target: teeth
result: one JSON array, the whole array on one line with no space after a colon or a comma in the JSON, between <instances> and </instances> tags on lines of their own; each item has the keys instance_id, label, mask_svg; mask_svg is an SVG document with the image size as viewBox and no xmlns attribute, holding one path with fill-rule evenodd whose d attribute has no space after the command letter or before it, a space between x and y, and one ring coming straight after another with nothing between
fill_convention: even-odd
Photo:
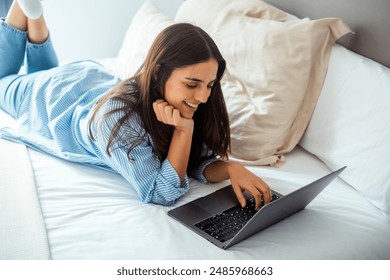
<instances>
[{"instance_id":1,"label":"teeth","mask_svg":"<svg viewBox=\"0 0 390 280\"><path fill-rule=\"evenodd\" d=\"M193 103L187 102L189 101L184 101L187 105L193 108L197 108L198 105Z\"/></svg>"}]
</instances>

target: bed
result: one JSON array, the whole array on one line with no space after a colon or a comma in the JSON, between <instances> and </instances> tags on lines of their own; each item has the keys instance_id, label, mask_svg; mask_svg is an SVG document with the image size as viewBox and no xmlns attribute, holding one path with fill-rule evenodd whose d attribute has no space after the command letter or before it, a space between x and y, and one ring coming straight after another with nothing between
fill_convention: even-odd
<instances>
[{"instance_id":1,"label":"bed","mask_svg":"<svg viewBox=\"0 0 390 280\"><path fill-rule=\"evenodd\" d=\"M128 29L117 57L100 61L117 75L124 77L134 72L144 57L148 45L160 30L175 22L191 22L204 28L216 41L227 60L228 69L223 82L232 128L232 160L240 161L278 192L286 194L344 165L348 168L333 182L304 210L247 239L227 250L222 250L167 216L167 212L171 209L228 185L228 181L217 184L203 184L191 179L189 192L170 207L142 203L134 189L119 175L61 160L0 138L0 259L101 260L200 259L283 259L312 260L364 259L390 259L390 166L387 161L390 154L390 54L390 41L386 35L390 22L385 12L390 10L390 1L365 1L253 0L237 1L219 0L213 1L187 0L180 6L174 19L167 17L152 2L146 2L137 13ZM267 79L270 54L264 41L275 44L276 55L283 58L278 63L283 66L275 91L269 96L257 98L258 88L271 88L276 85ZM0 110L0 127L18 125ZM299 97L283 96L282 92L294 91L301 91ZM255 37L251 30L275 30ZM323 42L316 47L301 45L305 39L313 43ZM274 147L260 144L265 137L278 147ZM329 20L315 20L323 17L337 17ZM265 123L269 126L259 126L259 117ZM276 33L284 39L275 39ZM289 51L284 55L287 44Z\"/></svg>"}]
</instances>

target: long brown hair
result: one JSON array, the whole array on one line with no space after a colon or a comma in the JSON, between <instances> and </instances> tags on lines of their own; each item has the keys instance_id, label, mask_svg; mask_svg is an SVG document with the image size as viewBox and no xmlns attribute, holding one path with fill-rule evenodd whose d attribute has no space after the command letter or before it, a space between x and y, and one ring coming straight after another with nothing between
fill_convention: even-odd
<instances>
[{"instance_id":1,"label":"long brown hair","mask_svg":"<svg viewBox=\"0 0 390 280\"><path fill-rule=\"evenodd\" d=\"M217 79L212 88L210 97L207 102L199 106L193 117L194 121L194 129L188 171L194 170L206 157L219 156L227 159L230 149L230 133L228 116L221 88L220 81L225 70L225 62L216 45L209 35L200 28L188 23L178 23L165 28L156 38L143 64L134 76L123 81L111 90L99 101L91 118L89 127L92 140L91 124L98 110L109 100L119 101L121 106L105 113L106 118L111 115L118 112L122 113L122 117L117 120L111 131L106 150L109 155L113 144L127 139L125 135L121 135L120 130L122 126L129 118L135 114L139 116L146 133L150 134L157 157L162 161L166 158L173 132L173 127L158 121L154 112L152 104L156 100L165 96L164 90L165 84L172 72L176 69L206 61L214 58L218 63ZM124 141L131 144L128 148L128 155L135 146L145 140L145 134L135 139ZM207 154L201 154L206 149Z\"/></svg>"}]
</instances>

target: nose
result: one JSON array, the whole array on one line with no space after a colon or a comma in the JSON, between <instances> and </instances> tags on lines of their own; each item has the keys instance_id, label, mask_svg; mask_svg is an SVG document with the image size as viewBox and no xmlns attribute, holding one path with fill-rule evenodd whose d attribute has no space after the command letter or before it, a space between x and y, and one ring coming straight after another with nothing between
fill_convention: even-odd
<instances>
[{"instance_id":1,"label":"nose","mask_svg":"<svg viewBox=\"0 0 390 280\"><path fill-rule=\"evenodd\" d=\"M211 91L208 87L205 87L196 92L195 97L196 100L202 103L206 103L210 95Z\"/></svg>"}]
</instances>

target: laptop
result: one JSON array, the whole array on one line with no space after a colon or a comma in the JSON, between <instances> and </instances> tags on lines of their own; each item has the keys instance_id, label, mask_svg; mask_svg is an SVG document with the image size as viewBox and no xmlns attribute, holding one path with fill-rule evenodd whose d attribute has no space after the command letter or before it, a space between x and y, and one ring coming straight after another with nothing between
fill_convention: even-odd
<instances>
[{"instance_id":1,"label":"laptop","mask_svg":"<svg viewBox=\"0 0 390 280\"><path fill-rule=\"evenodd\" d=\"M231 185L227 186L208 195L197 199L168 211L168 215L189 228L222 249L226 249L234 245L260 231L302 210L327 186L347 167L343 167L309 184L286 195L281 194L273 191L273 197L271 202L263 206L257 211L255 208L253 197L246 191L243 193L247 200L246 208L242 208L238 202L235 194Z\"/></svg>"}]
</instances>

